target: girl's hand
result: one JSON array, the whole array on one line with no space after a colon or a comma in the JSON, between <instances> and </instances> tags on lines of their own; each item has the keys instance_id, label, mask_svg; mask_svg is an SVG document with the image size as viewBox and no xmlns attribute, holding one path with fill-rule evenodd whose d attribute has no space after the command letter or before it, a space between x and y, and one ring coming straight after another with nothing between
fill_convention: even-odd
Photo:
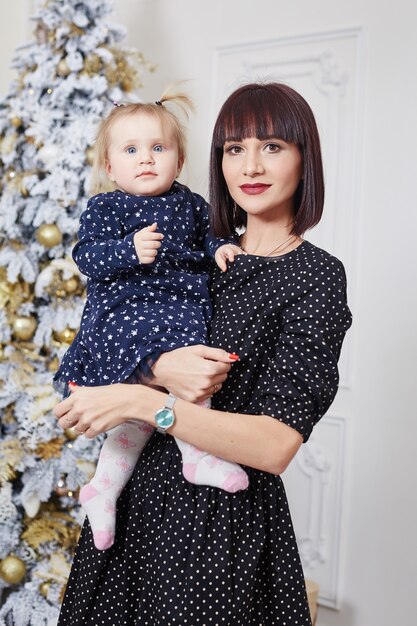
<instances>
[{"instance_id":1,"label":"girl's hand","mask_svg":"<svg viewBox=\"0 0 417 626\"><path fill-rule=\"evenodd\" d=\"M58 425L64 429L73 427L80 433L84 433L87 438L92 438L132 418L136 417L134 411L138 385L118 384L96 387L79 387L70 383L71 394L53 408L53 413L58 419Z\"/></svg>"},{"instance_id":2,"label":"girl's hand","mask_svg":"<svg viewBox=\"0 0 417 626\"><path fill-rule=\"evenodd\" d=\"M219 390L226 379L233 363L239 359L238 355L231 354L221 349L200 345L195 345L176 349L162 354L152 366L154 377L152 381L153 386L163 387L179 397L190 402L202 402L210 397Z\"/></svg>"},{"instance_id":3,"label":"girl's hand","mask_svg":"<svg viewBox=\"0 0 417 626\"><path fill-rule=\"evenodd\" d=\"M245 253L237 245L231 244L226 244L221 246L216 250L215 255L215 260L218 266L223 272L227 271L227 261L233 262L236 255L243 254Z\"/></svg>"},{"instance_id":4,"label":"girl's hand","mask_svg":"<svg viewBox=\"0 0 417 626\"><path fill-rule=\"evenodd\" d=\"M133 238L136 252L140 262L143 264L149 264L154 261L161 245L161 241L165 236L161 233L156 232L157 226L157 222L136 232Z\"/></svg>"}]
</instances>

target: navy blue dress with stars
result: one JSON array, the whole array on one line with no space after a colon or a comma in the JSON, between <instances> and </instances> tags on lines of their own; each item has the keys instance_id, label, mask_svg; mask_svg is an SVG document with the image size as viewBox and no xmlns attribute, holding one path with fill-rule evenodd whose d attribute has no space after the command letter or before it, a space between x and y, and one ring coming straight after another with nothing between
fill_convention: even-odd
<instances>
[{"instance_id":1,"label":"navy blue dress with stars","mask_svg":"<svg viewBox=\"0 0 417 626\"><path fill-rule=\"evenodd\" d=\"M78 334L64 356L59 369L54 377L55 385L63 390L68 381L91 386L127 381L131 375L143 381L149 373L149 367L161 353L187 345L207 343L207 328L211 315L209 292L209 277L216 249L227 241L212 237L209 230L208 205L202 197L175 181L170 190L161 196L136 196L118 190L93 196L81 216L77 243L73 250L73 257L83 275L87 276L87 299ZM136 253L133 239L135 232L156 222L164 238L154 263L142 265Z\"/></svg>"}]
</instances>

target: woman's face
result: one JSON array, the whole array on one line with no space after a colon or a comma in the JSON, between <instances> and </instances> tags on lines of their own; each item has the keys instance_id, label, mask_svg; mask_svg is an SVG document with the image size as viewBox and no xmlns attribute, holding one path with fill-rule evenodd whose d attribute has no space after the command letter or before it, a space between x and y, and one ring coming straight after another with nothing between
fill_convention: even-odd
<instances>
[{"instance_id":1,"label":"woman's face","mask_svg":"<svg viewBox=\"0 0 417 626\"><path fill-rule=\"evenodd\" d=\"M276 138L271 138L260 140L255 137L250 137L239 141L226 142L223 149L222 169L229 192L234 200L247 214L271 220L275 218L289 217L293 216L294 200L294 195L303 175L303 166L301 154L297 146Z\"/></svg>"}]
</instances>

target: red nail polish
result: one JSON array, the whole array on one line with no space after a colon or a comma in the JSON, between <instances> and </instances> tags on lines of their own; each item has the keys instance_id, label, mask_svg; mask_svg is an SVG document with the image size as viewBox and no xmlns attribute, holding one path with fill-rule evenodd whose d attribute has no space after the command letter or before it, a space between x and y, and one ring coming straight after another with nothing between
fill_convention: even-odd
<instances>
[{"instance_id":1,"label":"red nail polish","mask_svg":"<svg viewBox=\"0 0 417 626\"><path fill-rule=\"evenodd\" d=\"M234 353L230 353L228 356L229 359L233 361L235 361L239 360L239 356L238 355Z\"/></svg>"},{"instance_id":2,"label":"red nail polish","mask_svg":"<svg viewBox=\"0 0 417 626\"><path fill-rule=\"evenodd\" d=\"M77 387L77 384L74 382L71 381L67 383L69 384L67 385Z\"/></svg>"}]
</instances>

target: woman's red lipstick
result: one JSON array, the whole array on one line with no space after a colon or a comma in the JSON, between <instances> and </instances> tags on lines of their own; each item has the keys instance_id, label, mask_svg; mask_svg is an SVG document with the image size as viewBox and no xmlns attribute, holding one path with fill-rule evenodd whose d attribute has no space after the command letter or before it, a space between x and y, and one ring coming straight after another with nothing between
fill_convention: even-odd
<instances>
[{"instance_id":1,"label":"woman's red lipstick","mask_svg":"<svg viewBox=\"0 0 417 626\"><path fill-rule=\"evenodd\" d=\"M257 195L262 193L268 189L269 189L270 185L266 184L258 183L250 184L246 183L246 184L241 185L240 188L243 192L249 195Z\"/></svg>"}]
</instances>

